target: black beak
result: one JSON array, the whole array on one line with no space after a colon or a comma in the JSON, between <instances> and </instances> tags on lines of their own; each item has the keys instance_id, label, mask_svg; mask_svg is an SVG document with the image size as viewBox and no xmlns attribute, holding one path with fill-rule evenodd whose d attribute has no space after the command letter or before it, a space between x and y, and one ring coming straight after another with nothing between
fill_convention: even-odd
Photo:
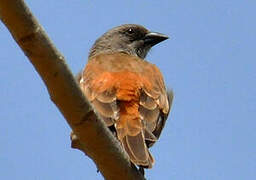
<instances>
[{"instance_id":1,"label":"black beak","mask_svg":"<svg viewBox=\"0 0 256 180\"><path fill-rule=\"evenodd\" d=\"M144 42L146 45L150 45L151 47L169 38L169 37L163 34L155 32L150 32L146 34L143 40L144 40Z\"/></svg>"}]
</instances>

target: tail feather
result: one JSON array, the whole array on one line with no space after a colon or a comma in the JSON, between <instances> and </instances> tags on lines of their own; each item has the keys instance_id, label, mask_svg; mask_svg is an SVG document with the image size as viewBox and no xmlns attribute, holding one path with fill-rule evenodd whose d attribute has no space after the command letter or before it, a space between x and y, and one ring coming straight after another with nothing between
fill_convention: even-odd
<instances>
[{"instance_id":1,"label":"tail feather","mask_svg":"<svg viewBox=\"0 0 256 180\"><path fill-rule=\"evenodd\" d=\"M147 147L145 143L145 140L143 132L141 132L135 136L131 136L127 135L122 138L121 142L124 148L129 156L131 160L134 164L148 168L151 168L154 162L154 160Z\"/></svg>"}]
</instances>

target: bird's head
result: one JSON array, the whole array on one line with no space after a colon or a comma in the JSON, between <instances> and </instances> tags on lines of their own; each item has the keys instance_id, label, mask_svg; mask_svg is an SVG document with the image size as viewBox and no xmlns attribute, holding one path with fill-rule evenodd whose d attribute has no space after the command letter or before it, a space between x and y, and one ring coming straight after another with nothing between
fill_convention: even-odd
<instances>
[{"instance_id":1,"label":"bird's head","mask_svg":"<svg viewBox=\"0 0 256 180\"><path fill-rule=\"evenodd\" d=\"M103 53L112 53L119 52L129 54L135 56L137 56L143 59L145 58L150 48L159 43L169 38L165 35L160 33L155 32L151 32L142 26L141 25L131 24L126 24L114 28L108 31L99 38L96 41L90 51L89 56L90 57Z\"/></svg>"}]
</instances>

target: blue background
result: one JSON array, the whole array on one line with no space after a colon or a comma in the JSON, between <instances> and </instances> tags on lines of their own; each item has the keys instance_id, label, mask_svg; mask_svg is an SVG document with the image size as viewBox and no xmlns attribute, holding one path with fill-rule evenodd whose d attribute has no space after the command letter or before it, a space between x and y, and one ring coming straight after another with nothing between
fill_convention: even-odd
<instances>
[{"instance_id":1,"label":"blue background","mask_svg":"<svg viewBox=\"0 0 256 180\"><path fill-rule=\"evenodd\" d=\"M65 0L61 1L27 0L29 6L59 50L63 53L73 73L79 72L86 63L88 51L94 41L107 30L115 26L126 23L134 23L141 24L151 30L156 31L169 35L170 39L154 47L146 59L157 65L164 75L167 86L173 89L175 93L173 108L165 128L159 141L151 150L156 160L155 166L150 170L146 170L146 177L150 180L164 179L171 180L247 180L256 178L256 147L255 143L256 109L256 50L255 46L256 38L256 0L250 0L198 0L194 1L182 0L131 0L127 1L111 0L106 1L98 0L91 1L85 0ZM0 22L0 81L0 118L1 122L0 131L0 179L7 179L18 180L23 179L34 180L103 179L93 162L79 151L71 149L69 137L70 129L60 113L50 100L45 86L33 67L16 44L4 25Z\"/></svg>"}]
</instances>

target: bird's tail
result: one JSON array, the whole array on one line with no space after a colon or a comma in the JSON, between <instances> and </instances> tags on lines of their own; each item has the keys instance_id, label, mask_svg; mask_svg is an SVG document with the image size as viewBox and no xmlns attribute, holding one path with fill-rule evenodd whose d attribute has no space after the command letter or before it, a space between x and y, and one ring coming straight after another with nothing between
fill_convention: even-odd
<instances>
[{"instance_id":1,"label":"bird's tail","mask_svg":"<svg viewBox=\"0 0 256 180\"><path fill-rule=\"evenodd\" d=\"M122 145L129 156L132 163L133 162L135 165L142 166L145 168L152 168L153 162L154 164L154 159L148 149L145 143L144 133L142 131L135 136L126 135L121 139L120 140Z\"/></svg>"},{"instance_id":2,"label":"bird's tail","mask_svg":"<svg viewBox=\"0 0 256 180\"><path fill-rule=\"evenodd\" d=\"M145 141L145 132L143 124L141 120L140 115L138 111L138 103L131 101L129 102L124 102L120 103L120 114L119 118L116 122L115 127L117 132L117 136L123 147L127 153L130 158L131 162L135 164L135 165L142 166L146 168L151 168L154 162L154 160L147 147ZM146 134L146 140L148 137L147 132Z\"/></svg>"}]
</instances>

